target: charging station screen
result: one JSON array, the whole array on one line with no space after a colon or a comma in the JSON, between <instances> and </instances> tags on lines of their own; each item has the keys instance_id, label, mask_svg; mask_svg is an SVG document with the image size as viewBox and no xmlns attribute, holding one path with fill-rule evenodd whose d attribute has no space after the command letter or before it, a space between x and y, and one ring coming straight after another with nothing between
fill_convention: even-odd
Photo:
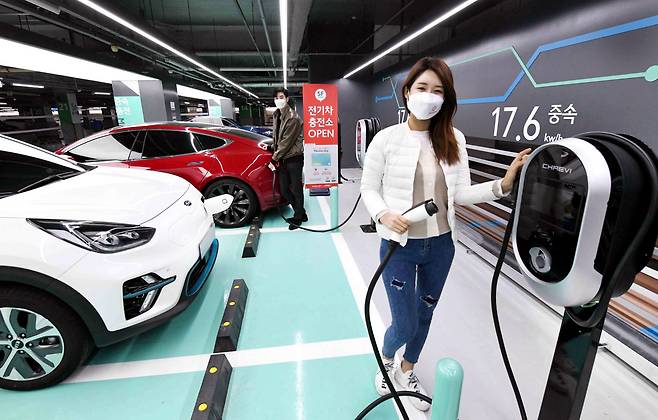
<instances>
[{"instance_id":1,"label":"charging station screen","mask_svg":"<svg viewBox=\"0 0 658 420\"><path fill-rule=\"evenodd\" d=\"M539 178L532 188L532 200L529 200L530 207L534 210L540 212L546 220L556 227L572 232L576 231L578 217L582 203L582 196L577 190L577 186L566 184L555 185Z\"/></svg>"},{"instance_id":2,"label":"charging station screen","mask_svg":"<svg viewBox=\"0 0 658 420\"><path fill-rule=\"evenodd\" d=\"M331 166L331 155L328 153L313 153L312 156L312 166Z\"/></svg>"}]
</instances>

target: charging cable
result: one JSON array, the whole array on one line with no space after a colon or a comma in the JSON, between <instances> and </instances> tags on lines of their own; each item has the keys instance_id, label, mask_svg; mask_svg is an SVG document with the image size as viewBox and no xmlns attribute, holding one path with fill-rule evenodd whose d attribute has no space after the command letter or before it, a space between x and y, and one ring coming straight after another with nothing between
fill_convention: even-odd
<instances>
[{"instance_id":1,"label":"charging cable","mask_svg":"<svg viewBox=\"0 0 658 420\"><path fill-rule=\"evenodd\" d=\"M492 315L496 336L507 374L513 390L522 420L527 420L527 415L519 388L514 375L512 369L506 350L499 319L497 301L497 290L498 282L512 230L515 212L515 208L513 207L509 218L501 249L492 279L491 290L491 303Z\"/></svg>"},{"instance_id":2,"label":"charging cable","mask_svg":"<svg viewBox=\"0 0 658 420\"><path fill-rule=\"evenodd\" d=\"M381 397L374 401L359 413L355 420L361 420L373 409L380 404L389 399L394 398L397 406L405 420L410 420L400 399L401 396L414 397L425 401L431 404L432 398L419 393L410 391L397 391L394 386L384 366L374 334L371 321L370 310L371 302L374 289L380 277L393 254L399 247L401 239L401 234L394 233L388 243L388 249L379 266L375 272L371 280L366 294L364 307L365 321L369 339L371 345L379 368L388 387L390 393ZM426 219L433 216L438 212L438 208L431 198L414 206L402 214L411 223L415 223Z\"/></svg>"},{"instance_id":3,"label":"charging cable","mask_svg":"<svg viewBox=\"0 0 658 420\"><path fill-rule=\"evenodd\" d=\"M496 336L501 354L510 383L512 387L522 420L527 420L527 415L520 391L513 372L507 353L503 337L498 313L497 298L497 292L498 282L504 261L512 231L518 193L518 177L514 183L510 197L512 200L512 208L508 220L496 266L492 277L491 290L491 296L490 296L492 315Z\"/></svg>"},{"instance_id":4,"label":"charging cable","mask_svg":"<svg viewBox=\"0 0 658 420\"><path fill-rule=\"evenodd\" d=\"M278 205L276 207L280 217L287 223L292 226L298 229L305 231L317 233L324 233L331 232L337 230L343 226L351 219L355 212L359 203L361 198L361 194L360 193L349 215L343 222L336 226L328 229L320 229L322 230L306 228L300 225L291 222L284 217L282 212ZM276 199L274 193L276 182L277 174L277 170L271 162L268 164L268 168L273 171L272 190L272 200L274 203Z\"/></svg>"}]
</instances>

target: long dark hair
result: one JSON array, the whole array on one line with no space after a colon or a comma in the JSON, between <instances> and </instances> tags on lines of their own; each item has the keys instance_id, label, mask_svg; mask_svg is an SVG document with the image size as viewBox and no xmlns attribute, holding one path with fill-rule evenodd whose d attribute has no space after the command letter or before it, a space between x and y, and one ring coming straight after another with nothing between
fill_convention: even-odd
<instances>
[{"instance_id":1,"label":"long dark hair","mask_svg":"<svg viewBox=\"0 0 658 420\"><path fill-rule=\"evenodd\" d=\"M438 76L442 83L444 92L444 101L440 112L431 119L429 130L434 151L438 161L442 161L452 165L459 161L459 151L458 144L453 131L452 120L457 108L457 102L452 73L449 67L442 59L435 57L424 57L416 62L409 72L402 86L402 94L405 107L409 113L406 95L410 90L414 82L421 74L427 70L431 70Z\"/></svg>"}]
</instances>

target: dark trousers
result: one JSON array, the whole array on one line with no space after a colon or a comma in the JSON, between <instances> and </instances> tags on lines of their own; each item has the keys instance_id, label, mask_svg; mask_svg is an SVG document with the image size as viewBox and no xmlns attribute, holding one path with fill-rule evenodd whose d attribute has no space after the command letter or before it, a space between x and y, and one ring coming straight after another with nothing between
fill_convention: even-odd
<instances>
[{"instance_id":1,"label":"dark trousers","mask_svg":"<svg viewBox=\"0 0 658 420\"><path fill-rule=\"evenodd\" d=\"M302 175L304 158L303 160L303 154L282 160L279 172L279 181L281 193L284 197L294 209L294 218L299 219L303 218L306 214L304 207L304 199Z\"/></svg>"}]
</instances>

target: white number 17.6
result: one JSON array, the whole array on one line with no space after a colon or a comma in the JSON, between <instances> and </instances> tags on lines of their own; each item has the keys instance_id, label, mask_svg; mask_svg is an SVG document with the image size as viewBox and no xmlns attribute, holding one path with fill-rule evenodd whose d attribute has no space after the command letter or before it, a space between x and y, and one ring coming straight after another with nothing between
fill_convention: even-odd
<instances>
[{"instance_id":1,"label":"white number 17.6","mask_svg":"<svg viewBox=\"0 0 658 420\"><path fill-rule=\"evenodd\" d=\"M540 130L540 126L538 121L534 119L534 117L539 107L540 106L535 106L529 116L524 125L523 132L524 136L527 141L533 141L539 136ZM502 134L502 138L506 138L508 134L519 107L504 107L502 111L510 113L510 117ZM494 137L498 137L498 131L500 119L501 109L502 108L498 107L491 114L494 118L494 129L493 133ZM534 134L529 132L531 127L534 128ZM519 135L515 140L519 141Z\"/></svg>"}]
</instances>

